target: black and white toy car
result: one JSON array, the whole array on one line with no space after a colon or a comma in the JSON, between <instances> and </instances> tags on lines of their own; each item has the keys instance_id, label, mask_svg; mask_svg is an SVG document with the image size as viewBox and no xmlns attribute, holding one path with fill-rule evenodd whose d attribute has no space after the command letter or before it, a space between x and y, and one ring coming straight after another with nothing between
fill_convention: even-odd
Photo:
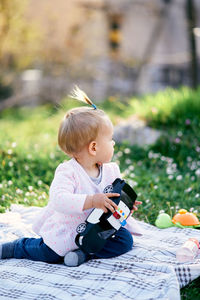
<instances>
[{"instance_id":1,"label":"black and white toy car","mask_svg":"<svg viewBox=\"0 0 200 300\"><path fill-rule=\"evenodd\" d=\"M118 205L117 210L113 213L110 211L106 213L101 209L94 208L86 220L85 223L81 223L77 228L77 235L75 239L76 245L85 252L89 254L93 254L98 252L103 248L105 244L107 239L114 235L121 227L126 225L126 220L130 214L136 199L137 195L133 189L123 180L117 178L112 184L105 188L104 193L118 193L121 195L119 197L115 197L109 198Z\"/></svg>"}]
</instances>

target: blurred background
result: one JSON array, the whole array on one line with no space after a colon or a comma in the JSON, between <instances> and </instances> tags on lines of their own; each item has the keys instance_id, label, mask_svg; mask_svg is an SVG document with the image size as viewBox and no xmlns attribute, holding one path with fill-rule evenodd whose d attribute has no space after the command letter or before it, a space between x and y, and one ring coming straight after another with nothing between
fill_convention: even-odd
<instances>
[{"instance_id":1,"label":"blurred background","mask_svg":"<svg viewBox=\"0 0 200 300\"><path fill-rule=\"evenodd\" d=\"M0 0L0 110L17 104L25 104L36 105L47 102L57 102L68 94L74 83L79 84L96 101L100 101L110 97L116 97L124 99L133 95L141 95L158 91L170 86L175 88L184 85L196 88L199 82L200 32L200 1L196 0L76 0L42 0Z\"/></svg>"}]
</instances>

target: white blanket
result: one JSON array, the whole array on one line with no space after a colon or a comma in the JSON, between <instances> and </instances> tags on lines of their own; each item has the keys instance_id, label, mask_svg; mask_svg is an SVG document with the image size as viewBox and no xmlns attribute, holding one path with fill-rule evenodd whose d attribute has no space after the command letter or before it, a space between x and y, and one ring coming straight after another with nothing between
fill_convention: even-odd
<instances>
[{"instance_id":1,"label":"white blanket","mask_svg":"<svg viewBox=\"0 0 200 300\"><path fill-rule=\"evenodd\" d=\"M70 299L79 300L120 300L124 299L145 300L155 299L164 300L180 300L180 288L186 285L200 275L200 255L191 263L181 264L176 261L175 254L177 248L186 240L190 237L197 237L200 241L200 230L172 228L166 229L159 229L154 226L141 222L139 222L144 231L144 235L139 237L134 237L134 246L132 250L126 254L116 258L108 259L100 259L92 260L78 267L71 268L67 267L63 264L49 264L41 262L30 261L25 259L21 260L14 259L4 260L0 260L0 299L11 299L30 300L34 299L55 300L66 300ZM4 214L0 214L0 242L13 240L19 237L28 236L36 236L31 229L31 224L41 208L33 207L26 208L19 205L13 205L11 211Z\"/></svg>"}]
</instances>

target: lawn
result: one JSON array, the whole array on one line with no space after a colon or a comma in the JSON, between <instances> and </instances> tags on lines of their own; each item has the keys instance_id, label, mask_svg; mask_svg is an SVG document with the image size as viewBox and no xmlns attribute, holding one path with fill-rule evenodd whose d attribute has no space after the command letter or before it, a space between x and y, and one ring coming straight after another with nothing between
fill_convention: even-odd
<instances>
[{"instance_id":1,"label":"lawn","mask_svg":"<svg viewBox=\"0 0 200 300\"><path fill-rule=\"evenodd\" d=\"M127 144L116 145L113 160L118 162L123 176L134 188L143 204L135 214L138 219L154 224L156 218L160 211L164 211L172 216L182 207L196 213L200 219L200 105L200 88L196 91L184 87L178 90L168 89L159 93L139 98L132 98L122 101L115 98L108 99L100 105L110 116L115 125L119 120L135 114L146 121L148 125L161 130L163 133L160 139L154 145L141 147ZM43 206L48 202L48 190L54 174L55 169L59 163L67 158L59 149L57 145L57 131L60 120L68 108L80 105L81 104L65 98L58 106L46 105L35 108L24 108L5 110L0 115L0 211L3 212L8 209L11 203L18 203L26 205L36 205ZM199 278L181 291L182 299L198 299L200 280Z\"/></svg>"}]
</instances>

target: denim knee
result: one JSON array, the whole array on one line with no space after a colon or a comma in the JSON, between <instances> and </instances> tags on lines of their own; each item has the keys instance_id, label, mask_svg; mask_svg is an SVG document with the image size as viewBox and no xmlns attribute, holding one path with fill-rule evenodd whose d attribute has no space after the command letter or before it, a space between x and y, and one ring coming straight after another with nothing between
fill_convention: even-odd
<instances>
[{"instance_id":1,"label":"denim knee","mask_svg":"<svg viewBox=\"0 0 200 300\"><path fill-rule=\"evenodd\" d=\"M102 250L101 250L97 253L95 253L95 258L109 258L118 256L123 254L131 250L133 245L133 240L132 236L128 230L123 227L121 227L115 234L115 235L107 240L105 245Z\"/></svg>"},{"instance_id":2,"label":"denim knee","mask_svg":"<svg viewBox=\"0 0 200 300\"><path fill-rule=\"evenodd\" d=\"M125 253L131 250L133 246L133 238L130 232L126 229L122 227L121 229L122 233L120 240L120 241L122 245L122 249L124 250L124 254Z\"/></svg>"}]
</instances>

